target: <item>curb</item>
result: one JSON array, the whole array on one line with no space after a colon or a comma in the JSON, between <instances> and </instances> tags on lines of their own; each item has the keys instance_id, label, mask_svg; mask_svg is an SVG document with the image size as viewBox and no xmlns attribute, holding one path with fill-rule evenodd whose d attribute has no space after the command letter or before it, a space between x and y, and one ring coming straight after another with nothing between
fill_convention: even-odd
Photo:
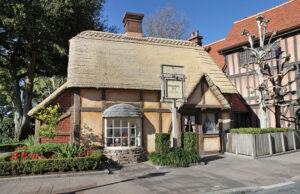
<instances>
[{"instance_id":1,"label":"curb","mask_svg":"<svg viewBox=\"0 0 300 194\"><path fill-rule=\"evenodd\" d=\"M106 169L102 171L88 172L82 172L76 173L60 174L46 175L42 175L24 176L20 177L4 178L0 178L0 183L7 182L19 182L29 180L41 179L56 178L74 177L85 176L102 175L108 175L109 173L110 172Z\"/></svg>"},{"instance_id":2,"label":"curb","mask_svg":"<svg viewBox=\"0 0 300 194\"><path fill-rule=\"evenodd\" d=\"M292 181L287 181L289 182L285 182L277 184L270 185L264 186L245 187L241 187L237 188L227 189L216 191L205 193L208 194L242 194L250 192L255 192L264 190L268 190L272 189L289 185L296 183Z\"/></svg>"},{"instance_id":3,"label":"curb","mask_svg":"<svg viewBox=\"0 0 300 194\"><path fill-rule=\"evenodd\" d=\"M205 193L208 194L240 194L250 192L255 192L259 191L264 190L263 188L259 186L260 187L243 187L228 189L216 191Z\"/></svg>"}]
</instances>

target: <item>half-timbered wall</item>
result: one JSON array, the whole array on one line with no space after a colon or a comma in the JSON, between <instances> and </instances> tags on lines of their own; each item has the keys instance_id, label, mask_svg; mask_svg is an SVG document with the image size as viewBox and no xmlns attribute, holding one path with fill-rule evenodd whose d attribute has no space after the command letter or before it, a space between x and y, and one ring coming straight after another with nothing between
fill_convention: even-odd
<instances>
[{"instance_id":1,"label":"half-timbered wall","mask_svg":"<svg viewBox=\"0 0 300 194\"><path fill-rule=\"evenodd\" d=\"M239 53L241 50L238 52L236 51L232 53L225 54L225 60L227 67L226 73L232 84L236 86L237 89L244 99L250 106L259 119L258 92L251 92L250 87L257 87L258 81L257 75L253 73L248 76L248 69L240 68ZM289 101L300 97L300 58L300 34L296 33L288 36L282 37L281 44L281 48L283 52L284 50L283 56L285 56L287 52L291 55L290 60L286 66L297 65L297 70L289 73L284 77L282 84L287 84L287 90L297 90L296 94L290 94L285 97L285 100ZM274 108L267 109L267 127L275 127L275 121ZM289 118L295 117L296 108L292 106L287 106L282 108L282 114ZM267 61L271 67L273 73L274 72L277 64L274 58L273 60ZM294 127L294 123L290 122L285 122L282 116L282 127ZM252 119L252 124L259 123L254 120L255 116ZM270 81L267 85L271 85Z\"/></svg>"}]
</instances>

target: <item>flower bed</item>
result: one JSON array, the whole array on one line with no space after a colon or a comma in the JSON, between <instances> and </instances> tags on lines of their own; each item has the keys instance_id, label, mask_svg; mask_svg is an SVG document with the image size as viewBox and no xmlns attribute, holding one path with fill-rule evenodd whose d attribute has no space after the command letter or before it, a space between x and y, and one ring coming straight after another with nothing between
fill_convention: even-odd
<instances>
[{"instance_id":1,"label":"flower bed","mask_svg":"<svg viewBox=\"0 0 300 194\"><path fill-rule=\"evenodd\" d=\"M102 168L101 156L101 152L97 151L88 150L84 150L80 147L60 144L52 145L54 144L42 144L37 146L33 146L30 150L26 146L20 147L14 152L12 152L4 156L0 157L0 176L14 175L25 174L29 174L33 173L35 174L39 174L47 172L68 171L97 170Z\"/></svg>"}]
</instances>

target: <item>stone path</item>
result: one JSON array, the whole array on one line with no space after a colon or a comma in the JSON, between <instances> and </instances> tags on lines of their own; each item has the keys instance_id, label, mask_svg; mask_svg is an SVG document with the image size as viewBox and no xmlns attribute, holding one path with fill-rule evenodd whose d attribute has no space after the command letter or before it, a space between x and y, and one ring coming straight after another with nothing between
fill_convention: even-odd
<instances>
[{"instance_id":1,"label":"stone path","mask_svg":"<svg viewBox=\"0 0 300 194\"><path fill-rule=\"evenodd\" d=\"M112 175L94 175L77 177L55 178L36 180L24 180L17 182L0 182L0 193L112 193L121 193L119 194L132 193L202 193L233 188L259 186L276 184L296 179L300 179L300 152L296 152L289 154L254 160L240 157L224 155L207 158L208 164L204 166L196 166L188 168L170 168L158 170L147 162L125 167L123 169L114 171Z\"/></svg>"}]
</instances>

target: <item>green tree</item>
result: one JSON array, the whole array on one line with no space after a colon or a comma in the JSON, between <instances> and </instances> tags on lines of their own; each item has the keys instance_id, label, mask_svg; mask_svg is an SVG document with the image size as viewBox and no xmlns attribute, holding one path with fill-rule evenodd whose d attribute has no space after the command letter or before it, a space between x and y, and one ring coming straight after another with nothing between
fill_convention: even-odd
<instances>
[{"instance_id":1,"label":"green tree","mask_svg":"<svg viewBox=\"0 0 300 194\"><path fill-rule=\"evenodd\" d=\"M14 110L15 138L19 139L22 131L28 127L29 123L28 111L32 108L32 103L34 84L35 78L39 76L50 76L55 75L66 76L68 45L68 40L80 32L87 29L115 31L116 28L107 26L101 15L105 0L0 0L0 73L5 75L8 83L7 94L10 98Z\"/></svg>"},{"instance_id":2,"label":"green tree","mask_svg":"<svg viewBox=\"0 0 300 194\"><path fill-rule=\"evenodd\" d=\"M33 103L34 105L39 103L46 98L57 89L67 81L66 77L62 76L56 76L48 77L42 76L44 77L39 77L35 78L34 82L33 97Z\"/></svg>"},{"instance_id":3,"label":"green tree","mask_svg":"<svg viewBox=\"0 0 300 194\"><path fill-rule=\"evenodd\" d=\"M42 108L41 110L37 112L35 118L41 120L43 124L43 125L40 126L39 134L40 136L44 136L50 139L53 139L56 135L56 130L59 125L61 114L62 116L61 112L59 112L60 107L59 105L55 105L55 106L50 105L50 106Z\"/></svg>"},{"instance_id":4,"label":"green tree","mask_svg":"<svg viewBox=\"0 0 300 194\"><path fill-rule=\"evenodd\" d=\"M188 20L184 14L178 14L177 11L173 5L169 4L164 7L165 8L158 9L156 10L156 14L151 14L147 16L146 15L144 27L145 25L145 33L147 36L164 38L177 39L185 39L188 31L190 27L190 24Z\"/></svg>"}]
</instances>

